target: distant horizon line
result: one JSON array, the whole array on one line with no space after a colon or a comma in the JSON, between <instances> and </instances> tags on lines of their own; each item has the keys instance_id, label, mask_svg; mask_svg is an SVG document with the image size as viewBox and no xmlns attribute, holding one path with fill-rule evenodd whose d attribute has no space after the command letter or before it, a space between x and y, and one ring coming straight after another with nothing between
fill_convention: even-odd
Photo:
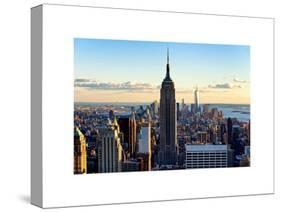
<instances>
[{"instance_id":1,"label":"distant horizon line","mask_svg":"<svg viewBox=\"0 0 281 212\"><path fill-rule=\"evenodd\" d=\"M115 103L122 104L126 104L130 103L135 104L151 104L155 101L143 102L119 102L113 101L115 102L110 102L104 101L106 102L91 101L93 102L85 101L86 102L82 101L77 101L79 102L74 102L74 104L85 103L99 103L103 104L101 103L108 104L117 104ZM208 105L206 104L213 105L211 104L216 105L229 105L227 104L236 105L252 105L249 103L202 103L198 105ZM193 104L195 103L186 103L184 104L189 105ZM182 104L182 102L175 102L178 103ZM159 101L156 102L160 103Z\"/></svg>"}]
</instances>

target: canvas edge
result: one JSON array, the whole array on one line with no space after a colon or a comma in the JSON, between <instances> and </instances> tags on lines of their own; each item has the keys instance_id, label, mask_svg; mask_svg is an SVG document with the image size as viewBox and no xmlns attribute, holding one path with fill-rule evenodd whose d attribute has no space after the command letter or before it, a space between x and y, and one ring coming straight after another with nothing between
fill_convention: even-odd
<instances>
[{"instance_id":1,"label":"canvas edge","mask_svg":"<svg viewBox=\"0 0 281 212\"><path fill-rule=\"evenodd\" d=\"M36 6L38 7L31 8L31 198L30 200L31 204L41 207L43 207L43 166L42 160L43 156L42 145L42 70L42 60L43 30L43 5Z\"/></svg>"}]
</instances>

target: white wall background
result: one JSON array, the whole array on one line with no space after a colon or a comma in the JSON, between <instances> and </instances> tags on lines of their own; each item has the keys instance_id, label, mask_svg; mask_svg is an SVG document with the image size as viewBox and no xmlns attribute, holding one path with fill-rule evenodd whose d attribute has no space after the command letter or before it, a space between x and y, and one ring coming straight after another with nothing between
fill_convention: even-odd
<instances>
[{"instance_id":1,"label":"white wall background","mask_svg":"<svg viewBox=\"0 0 281 212\"><path fill-rule=\"evenodd\" d=\"M280 50L281 27L280 23L281 19L280 7L277 0L233 0L229 1L221 0L181 0L138 0L79 0L45 0L47 1L33 0L26 1L20 0L5 0L0 3L0 96L0 134L1 150L0 157L1 161L0 190L0 211L39 211L39 208L29 204L30 188L30 7L43 3L51 3L74 4L105 6L129 8L152 9L210 13L256 16L275 17L276 19L276 91L276 108L280 108L280 92L281 87L280 80L280 62L281 54ZM281 205L280 176L280 151L281 147L280 142L280 133L276 134L276 195L209 199L178 201L168 202L119 205L72 208L67 209L70 211L106 211L110 210L121 211L143 211L150 210L159 211L163 210L176 211L236 211L241 210L258 211L267 211L265 210L277 211L277 207ZM276 111L276 129L280 128L280 109ZM50 209L53 211L66 210L66 209Z\"/></svg>"}]
</instances>

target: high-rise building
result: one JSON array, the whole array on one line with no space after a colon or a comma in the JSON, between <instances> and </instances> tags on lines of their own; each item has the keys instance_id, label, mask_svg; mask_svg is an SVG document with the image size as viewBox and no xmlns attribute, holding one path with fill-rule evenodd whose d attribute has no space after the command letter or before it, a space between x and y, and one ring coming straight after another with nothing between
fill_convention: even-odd
<instances>
[{"instance_id":1,"label":"high-rise building","mask_svg":"<svg viewBox=\"0 0 281 212\"><path fill-rule=\"evenodd\" d=\"M167 55L166 76L163 81L161 86L160 97L160 142L159 161L160 165L177 165L177 138L176 131L177 133L176 122L176 111L175 109L176 105L175 96L175 87L170 75L169 56L169 52L168 50Z\"/></svg>"},{"instance_id":2,"label":"high-rise building","mask_svg":"<svg viewBox=\"0 0 281 212\"><path fill-rule=\"evenodd\" d=\"M129 130L129 152L133 155L135 154L136 148L136 123L135 114L133 110L130 117Z\"/></svg>"},{"instance_id":3,"label":"high-rise building","mask_svg":"<svg viewBox=\"0 0 281 212\"><path fill-rule=\"evenodd\" d=\"M130 155L131 156L133 156L135 154L136 148L136 123L135 114L133 110L131 114L129 117L122 117L118 118L118 123L120 127L120 130L123 134L124 138L124 142L127 146L126 149Z\"/></svg>"},{"instance_id":4,"label":"high-rise building","mask_svg":"<svg viewBox=\"0 0 281 212\"><path fill-rule=\"evenodd\" d=\"M181 109L183 112L185 109L185 105L184 98L182 98L182 102Z\"/></svg>"},{"instance_id":5,"label":"high-rise building","mask_svg":"<svg viewBox=\"0 0 281 212\"><path fill-rule=\"evenodd\" d=\"M120 130L116 118L115 118L113 123L109 122L106 126L103 126L98 129L99 131L100 141L98 149L98 167L99 173L115 172L119 172L123 170L121 169L122 163L122 146L120 140Z\"/></svg>"},{"instance_id":6,"label":"high-rise building","mask_svg":"<svg viewBox=\"0 0 281 212\"><path fill-rule=\"evenodd\" d=\"M185 112L188 113L189 111L189 106L187 105L185 105Z\"/></svg>"},{"instance_id":7,"label":"high-rise building","mask_svg":"<svg viewBox=\"0 0 281 212\"><path fill-rule=\"evenodd\" d=\"M192 168L216 168L227 167L228 160L227 155L227 145L214 145L210 144L204 145L190 145L186 144L185 147L186 149L186 153L185 168L189 169Z\"/></svg>"},{"instance_id":8,"label":"high-rise building","mask_svg":"<svg viewBox=\"0 0 281 212\"><path fill-rule=\"evenodd\" d=\"M211 105L207 104L204 104L203 107L203 113L209 113L210 111L209 106Z\"/></svg>"},{"instance_id":9,"label":"high-rise building","mask_svg":"<svg viewBox=\"0 0 281 212\"><path fill-rule=\"evenodd\" d=\"M151 155L152 157L151 148L151 125L150 121L148 121L140 124L141 126L138 138L138 147L137 158L141 158L142 159L143 167L141 171L147 171L151 170Z\"/></svg>"},{"instance_id":10,"label":"high-rise building","mask_svg":"<svg viewBox=\"0 0 281 212\"><path fill-rule=\"evenodd\" d=\"M151 106L152 114L152 116L154 116L158 114L158 102L156 100L149 106Z\"/></svg>"},{"instance_id":11,"label":"high-rise building","mask_svg":"<svg viewBox=\"0 0 281 212\"><path fill-rule=\"evenodd\" d=\"M248 124L246 133L248 138L248 145L250 145L250 139L251 135L250 130L250 119Z\"/></svg>"},{"instance_id":12,"label":"high-rise building","mask_svg":"<svg viewBox=\"0 0 281 212\"><path fill-rule=\"evenodd\" d=\"M226 141L227 137L227 133L226 135L227 129L226 131L226 126L223 122L220 126L220 142L223 144L227 144L227 139Z\"/></svg>"},{"instance_id":13,"label":"high-rise building","mask_svg":"<svg viewBox=\"0 0 281 212\"><path fill-rule=\"evenodd\" d=\"M112 122L114 119L115 115L113 110L110 110L109 113L109 118Z\"/></svg>"},{"instance_id":14,"label":"high-rise building","mask_svg":"<svg viewBox=\"0 0 281 212\"><path fill-rule=\"evenodd\" d=\"M86 139L85 137L79 129L80 128L76 127L74 129L74 174L82 174L87 172L87 156Z\"/></svg>"},{"instance_id":15,"label":"high-rise building","mask_svg":"<svg viewBox=\"0 0 281 212\"><path fill-rule=\"evenodd\" d=\"M151 125L148 121L147 123L141 123L141 127L139 135L138 146L138 153L144 153L151 154Z\"/></svg>"},{"instance_id":16,"label":"high-rise building","mask_svg":"<svg viewBox=\"0 0 281 212\"><path fill-rule=\"evenodd\" d=\"M195 114L196 112L196 105L192 103L191 106L191 113Z\"/></svg>"},{"instance_id":17,"label":"high-rise building","mask_svg":"<svg viewBox=\"0 0 281 212\"><path fill-rule=\"evenodd\" d=\"M234 154L234 150L230 148L228 148L227 151L228 165L226 166L231 167L235 166L234 165L234 159L235 155Z\"/></svg>"},{"instance_id":18,"label":"high-rise building","mask_svg":"<svg viewBox=\"0 0 281 212\"><path fill-rule=\"evenodd\" d=\"M129 117L119 117L118 119L118 123L120 130L121 133L123 133L123 140L120 142L123 142L123 148L125 151L129 151L130 137L129 132L129 128L130 122ZM131 145L130 146L131 148Z\"/></svg>"},{"instance_id":19,"label":"high-rise building","mask_svg":"<svg viewBox=\"0 0 281 212\"><path fill-rule=\"evenodd\" d=\"M219 116L219 112L217 108L212 108L211 110L212 118L218 118Z\"/></svg>"},{"instance_id":20,"label":"high-rise building","mask_svg":"<svg viewBox=\"0 0 281 212\"><path fill-rule=\"evenodd\" d=\"M196 88L194 92L194 98L195 110L196 114L198 112L200 112L199 96L199 94L198 85L197 87L196 85Z\"/></svg>"},{"instance_id":21,"label":"high-rise building","mask_svg":"<svg viewBox=\"0 0 281 212\"><path fill-rule=\"evenodd\" d=\"M244 149L245 143L243 138L240 138L241 130L240 126L236 124L234 124L232 130L233 128L232 137L232 149L234 149L234 153L236 155L234 156L241 155L243 154L245 150Z\"/></svg>"},{"instance_id":22,"label":"high-rise building","mask_svg":"<svg viewBox=\"0 0 281 212\"><path fill-rule=\"evenodd\" d=\"M232 120L233 119L229 118L227 120L227 141L229 145L232 145L232 131L233 125Z\"/></svg>"},{"instance_id":23,"label":"high-rise building","mask_svg":"<svg viewBox=\"0 0 281 212\"><path fill-rule=\"evenodd\" d=\"M221 137L220 130L220 125L212 125L209 130L210 139L210 143L217 144L222 144L219 142L221 142L220 138L221 139L220 135Z\"/></svg>"},{"instance_id":24,"label":"high-rise building","mask_svg":"<svg viewBox=\"0 0 281 212\"><path fill-rule=\"evenodd\" d=\"M176 104L177 107L176 107L177 121L179 120L180 112L180 105L181 104L177 103Z\"/></svg>"}]
</instances>

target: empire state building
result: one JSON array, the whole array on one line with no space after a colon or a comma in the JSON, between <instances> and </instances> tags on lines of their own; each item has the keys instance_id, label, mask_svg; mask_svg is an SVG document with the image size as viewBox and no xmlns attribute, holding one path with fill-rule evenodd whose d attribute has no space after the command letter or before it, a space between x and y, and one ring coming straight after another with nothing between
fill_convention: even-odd
<instances>
[{"instance_id":1,"label":"empire state building","mask_svg":"<svg viewBox=\"0 0 281 212\"><path fill-rule=\"evenodd\" d=\"M161 165L177 165L177 139L176 130L177 132L176 123L176 113L175 106L176 102L175 99L175 88L174 83L170 77L169 54L169 50L167 50L167 59L166 72L166 76L163 81L161 86L160 97L160 140L159 163Z\"/></svg>"}]
</instances>

